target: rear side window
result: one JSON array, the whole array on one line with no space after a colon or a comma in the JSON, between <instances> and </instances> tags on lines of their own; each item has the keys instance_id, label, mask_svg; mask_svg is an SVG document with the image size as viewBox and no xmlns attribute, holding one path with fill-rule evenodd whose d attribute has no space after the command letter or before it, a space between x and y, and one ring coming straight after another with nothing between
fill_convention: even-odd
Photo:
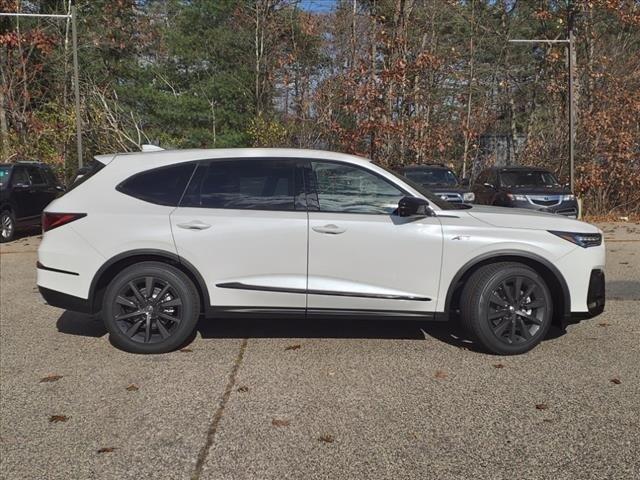
<instances>
[{"instance_id":1,"label":"rear side window","mask_svg":"<svg viewBox=\"0 0 640 480\"><path fill-rule=\"evenodd\" d=\"M28 167L28 172L32 185L36 186L45 185L46 185L46 181L42 173L41 172L40 168L36 167Z\"/></svg>"},{"instance_id":2,"label":"rear side window","mask_svg":"<svg viewBox=\"0 0 640 480\"><path fill-rule=\"evenodd\" d=\"M301 170L294 159L259 158L254 159L216 160L202 163L198 168L181 202L181 207L194 207L228 209L279 210L288 210L304 209L304 204L296 203L296 199L300 199L303 191L301 183Z\"/></svg>"},{"instance_id":3,"label":"rear side window","mask_svg":"<svg viewBox=\"0 0 640 480\"><path fill-rule=\"evenodd\" d=\"M87 181L105 167L105 165L97 160L93 160L86 166L78 170L76 178L67 190L68 192L74 189L78 186Z\"/></svg>"},{"instance_id":4,"label":"rear side window","mask_svg":"<svg viewBox=\"0 0 640 480\"><path fill-rule=\"evenodd\" d=\"M160 168L143 172L135 175L126 180L116 187L118 191L141 200L156 204L170 206L177 206L196 165L195 163L189 163Z\"/></svg>"}]
</instances>

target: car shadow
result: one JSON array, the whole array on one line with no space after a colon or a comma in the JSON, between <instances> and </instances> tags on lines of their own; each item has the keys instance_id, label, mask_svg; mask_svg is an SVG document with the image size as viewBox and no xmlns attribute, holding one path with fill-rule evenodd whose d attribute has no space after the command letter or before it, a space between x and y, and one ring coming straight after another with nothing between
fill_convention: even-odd
<instances>
[{"instance_id":1,"label":"car shadow","mask_svg":"<svg viewBox=\"0 0 640 480\"><path fill-rule=\"evenodd\" d=\"M289 319L251 319L225 318L209 319L201 318L197 325L197 332L205 339L284 338L372 339L391 340L423 340L434 339L453 346L479 352L483 351L467 337L458 320L442 322L411 320L330 319L309 321ZM99 315L89 315L65 310L56 323L58 331L65 334L92 337L101 337L107 333ZM545 340L550 340L562 336L565 332L553 325Z\"/></svg>"},{"instance_id":2,"label":"car shadow","mask_svg":"<svg viewBox=\"0 0 640 480\"><path fill-rule=\"evenodd\" d=\"M606 298L610 300L640 300L640 281L634 280L615 280L606 282Z\"/></svg>"}]
</instances>

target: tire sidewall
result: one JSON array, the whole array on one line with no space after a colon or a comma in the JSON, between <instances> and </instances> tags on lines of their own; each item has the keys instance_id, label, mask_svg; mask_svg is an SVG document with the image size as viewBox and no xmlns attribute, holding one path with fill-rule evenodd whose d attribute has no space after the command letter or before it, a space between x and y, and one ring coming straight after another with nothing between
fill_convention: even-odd
<instances>
[{"instance_id":1,"label":"tire sidewall","mask_svg":"<svg viewBox=\"0 0 640 480\"><path fill-rule=\"evenodd\" d=\"M546 336L552 323L553 311L553 301L549 290L544 279L533 270L523 266L513 266L497 272L482 286L477 307L477 321L476 332L483 344L488 346L492 351L507 355L524 353L530 350L540 343ZM535 281L539 284L546 305L547 311L543 323L538 331L533 338L526 342L513 345L506 344L498 339L492 330L487 319L489 306L488 300L492 293L502 282L508 278L516 275L523 276Z\"/></svg>"},{"instance_id":2,"label":"tire sidewall","mask_svg":"<svg viewBox=\"0 0 640 480\"><path fill-rule=\"evenodd\" d=\"M195 330L199 315L199 297L193 284L187 276L179 270L169 265L152 262L146 262L129 267L116 276L110 283L103 298L102 315L105 326L110 334L110 339L115 346L131 353L163 353L172 351L182 346ZM170 283L176 290L183 302L182 306L183 310L182 320L173 334L167 339L160 342L148 344L133 341L122 332L115 320L114 301L119 292L128 282L144 276L152 276Z\"/></svg>"}]
</instances>

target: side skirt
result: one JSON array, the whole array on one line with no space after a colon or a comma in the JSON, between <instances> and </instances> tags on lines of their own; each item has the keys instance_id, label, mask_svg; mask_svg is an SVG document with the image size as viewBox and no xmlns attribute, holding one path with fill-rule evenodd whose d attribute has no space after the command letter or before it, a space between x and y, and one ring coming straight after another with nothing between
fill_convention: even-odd
<instances>
[{"instance_id":1,"label":"side skirt","mask_svg":"<svg viewBox=\"0 0 640 480\"><path fill-rule=\"evenodd\" d=\"M448 316L436 312L404 311L371 310L365 309L323 309L315 308L306 310L302 308L284 308L228 306L226 307L211 307L207 313L207 318L231 318L254 319L343 319L348 320L352 319L395 320L446 321Z\"/></svg>"}]
</instances>

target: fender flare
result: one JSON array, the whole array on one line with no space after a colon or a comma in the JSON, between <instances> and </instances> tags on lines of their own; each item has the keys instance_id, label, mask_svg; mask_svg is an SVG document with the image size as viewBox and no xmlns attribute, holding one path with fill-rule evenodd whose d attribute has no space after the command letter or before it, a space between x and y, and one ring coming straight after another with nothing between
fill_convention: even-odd
<instances>
[{"instance_id":1,"label":"fender flare","mask_svg":"<svg viewBox=\"0 0 640 480\"><path fill-rule=\"evenodd\" d=\"M474 258L463 265L454 276L449 284L445 302L445 313L449 312L452 299L457 286L461 279L473 268L481 263L486 263L493 259L498 260L504 257L513 258L516 262L518 257L541 264L553 275L558 282L561 288L564 301L564 310L562 314L565 318L571 314L571 302L570 291L563 275L550 261L536 254L520 250L510 249L505 249L485 253Z\"/></svg>"},{"instance_id":2,"label":"fender flare","mask_svg":"<svg viewBox=\"0 0 640 480\"><path fill-rule=\"evenodd\" d=\"M195 280L197 284L196 286L201 294L202 305L205 313L209 311L211 307L209 292L203 277L197 269L189 262L173 252L157 249L137 249L119 253L105 262L97 271L92 279L89 291L90 309L94 313L100 310L100 306L95 304L98 285L101 278L108 269L120 261L135 257L161 257L169 261L168 263L177 265L188 272Z\"/></svg>"}]
</instances>

